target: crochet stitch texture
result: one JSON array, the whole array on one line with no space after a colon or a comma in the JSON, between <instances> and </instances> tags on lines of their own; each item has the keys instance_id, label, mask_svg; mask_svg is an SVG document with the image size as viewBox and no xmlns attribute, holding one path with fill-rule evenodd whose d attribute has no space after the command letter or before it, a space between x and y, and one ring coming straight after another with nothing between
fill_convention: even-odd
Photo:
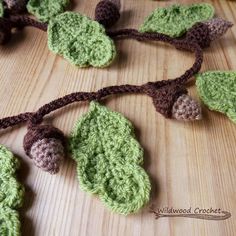
<instances>
[{"instance_id":1,"label":"crochet stitch texture","mask_svg":"<svg viewBox=\"0 0 236 236\"><path fill-rule=\"evenodd\" d=\"M80 118L74 130L70 139L70 145L73 158L78 163L77 170L81 188L85 191L98 195L100 198L112 211L123 214L127 214L137 212L149 199L150 191L151 187L149 179L145 171L140 166L143 162L143 151L139 144L134 137L134 130L131 123L119 113L111 111L95 102L91 102L89 112Z\"/></svg>"},{"instance_id":2,"label":"crochet stitch texture","mask_svg":"<svg viewBox=\"0 0 236 236\"><path fill-rule=\"evenodd\" d=\"M7 236L12 235L16 236L20 235L20 226L19 215L15 209L19 208L22 204L23 201L24 189L22 185L16 181L15 171L19 168L19 163L18 161L9 150L7 150L4 146L0 145L0 236Z\"/></svg>"},{"instance_id":3,"label":"crochet stitch texture","mask_svg":"<svg viewBox=\"0 0 236 236\"><path fill-rule=\"evenodd\" d=\"M59 14L64 12L65 8L68 6L69 2L69 0L29 0L29 1L27 4L27 8L28 12L34 15L40 20L44 22L48 22L51 19Z\"/></svg>"},{"instance_id":4,"label":"crochet stitch texture","mask_svg":"<svg viewBox=\"0 0 236 236\"><path fill-rule=\"evenodd\" d=\"M114 43L106 34L104 27L97 22L90 19L89 18L78 13L70 12L65 12L49 22L48 31L48 46L50 50L61 55L71 63L76 65L80 67L86 67L90 65L96 67L104 67L108 65L112 62L116 55L116 51Z\"/></svg>"},{"instance_id":5,"label":"crochet stitch texture","mask_svg":"<svg viewBox=\"0 0 236 236\"><path fill-rule=\"evenodd\" d=\"M211 19L214 15L214 9L212 5L205 3L199 4L194 4L187 6L175 4L170 6L166 8L158 8L152 12L150 16L147 17L142 25L141 24L140 31L143 32L157 32L162 33L168 35L172 37L179 37L185 33L192 27L195 23L205 21Z\"/></svg>"},{"instance_id":6,"label":"crochet stitch texture","mask_svg":"<svg viewBox=\"0 0 236 236\"><path fill-rule=\"evenodd\" d=\"M232 121L236 123L236 95L235 97L236 91L236 72L213 71L209 71L204 73L197 75L196 79L196 84L199 95L204 103L212 110L218 111L223 113L227 115Z\"/></svg>"}]
</instances>

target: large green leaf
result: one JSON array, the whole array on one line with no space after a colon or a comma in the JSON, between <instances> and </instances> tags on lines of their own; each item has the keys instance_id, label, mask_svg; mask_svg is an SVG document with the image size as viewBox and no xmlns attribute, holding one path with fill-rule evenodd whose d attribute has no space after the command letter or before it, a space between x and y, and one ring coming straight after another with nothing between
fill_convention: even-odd
<instances>
[{"instance_id":1,"label":"large green leaf","mask_svg":"<svg viewBox=\"0 0 236 236\"><path fill-rule=\"evenodd\" d=\"M0 236L16 236L20 235L20 223L18 214L15 209L20 207L23 201L24 189L21 184L17 182L16 178L15 173L19 166L19 162L8 149L1 145L0 146Z\"/></svg>"},{"instance_id":2,"label":"large green leaf","mask_svg":"<svg viewBox=\"0 0 236 236\"><path fill-rule=\"evenodd\" d=\"M138 142L135 140L133 127L131 123L119 113L111 111L105 107L98 104L99 103L92 102L88 113L83 116L77 123L70 139L70 145L73 157L78 165L77 170L81 188L91 193L97 194L100 198L109 208L118 213L125 214L136 212L149 200L150 186L149 178L146 173L141 167L143 160L143 151Z\"/></svg>"},{"instance_id":3,"label":"large green leaf","mask_svg":"<svg viewBox=\"0 0 236 236\"><path fill-rule=\"evenodd\" d=\"M198 92L201 98L206 105L212 110L218 111L223 113L227 115L233 122L236 122L236 72L214 71L211 71L200 74L198 74L196 83Z\"/></svg>"},{"instance_id":4,"label":"large green leaf","mask_svg":"<svg viewBox=\"0 0 236 236\"><path fill-rule=\"evenodd\" d=\"M182 35L196 23L204 21L211 19L214 15L214 9L212 5L205 3L198 3L200 4L184 5L175 4L165 8L158 8L154 11L145 20L143 24L140 28L140 32L157 32L162 33L168 35L172 37L178 37Z\"/></svg>"},{"instance_id":5,"label":"large green leaf","mask_svg":"<svg viewBox=\"0 0 236 236\"><path fill-rule=\"evenodd\" d=\"M69 0L29 0L29 2L27 4L27 9L29 12L30 13L34 15L40 20L44 22L48 22L51 19L60 14L64 12L65 8L68 6L69 2Z\"/></svg>"},{"instance_id":6,"label":"large green leaf","mask_svg":"<svg viewBox=\"0 0 236 236\"><path fill-rule=\"evenodd\" d=\"M48 45L50 50L61 55L71 63L81 67L85 67L90 65L96 67L104 67L110 64L113 60L116 54L115 46L112 40L106 35L104 27L97 22L90 19L89 18L78 13L71 12L67 12L58 16L54 19L49 22L48 31Z\"/></svg>"}]
</instances>

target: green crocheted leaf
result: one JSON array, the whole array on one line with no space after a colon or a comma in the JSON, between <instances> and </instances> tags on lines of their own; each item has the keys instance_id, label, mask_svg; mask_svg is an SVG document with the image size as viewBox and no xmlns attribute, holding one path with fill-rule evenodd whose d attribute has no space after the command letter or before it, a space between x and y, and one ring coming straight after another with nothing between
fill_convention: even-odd
<instances>
[{"instance_id":1,"label":"green crocheted leaf","mask_svg":"<svg viewBox=\"0 0 236 236\"><path fill-rule=\"evenodd\" d=\"M20 225L19 216L18 212L8 207L1 204L0 205L0 235L3 236L20 236L21 234L20 229Z\"/></svg>"},{"instance_id":2,"label":"green crocheted leaf","mask_svg":"<svg viewBox=\"0 0 236 236\"><path fill-rule=\"evenodd\" d=\"M147 17L144 22L140 29L141 32L157 32L162 33L168 35L172 37L179 37L182 35L196 23L204 21L211 19L214 15L214 9L212 5L205 3L201 3L197 4L193 4L188 6L176 4L170 6L166 8L158 8Z\"/></svg>"},{"instance_id":3,"label":"green crocheted leaf","mask_svg":"<svg viewBox=\"0 0 236 236\"><path fill-rule=\"evenodd\" d=\"M72 155L78 165L77 170L81 188L91 193L97 194L106 205L115 212L123 214L127 214L136 212L149 200L150 188L150 181L145 171L140 166L143 162L143 151L138 142L135 140L133 127L131 123L119 113L111 111L105 107L95 102L91 102L90 108L89 112L80 118L70 138L70 146L72 151Z\"/></svg>"},{"instance_id":4,"label":"green crocheted leaf","mask_svg":"<svg viewBox=\"0 0 236 236\"><path fill-rule=\"evenodd\" d=\"M3 17L4 13L4 9L3 2L4 1L0 0L0 17Z\"/></svg>"},{"instance_id":5,"label":"green crocheted leaf","mask_svg":"<svg viewBox=\"0 0 236 236\"><path fill-rule=\"evenodd\" d=\"M81 67L86 67L90 65L96 67L104 67L109 65L113 60L116 54L115 46L113 41L106 35L104 27L97 22L90 19L89 18L78 13L71 12L67 12L58 16L54 19L49 22L48 31L48 45L50 50L57 54L61 55L71 63Z\"/></svg>"},{"instance_id":6,"label":"green crocheted leaf","mask_svg":"<svg viewBox=\"0 0 236 236\"><path fill-rule=\"evenodd\" d=\"M40 21L47 22L51 19L60 14L64 12L65 8L68 6L69 2L69 0L29 0L27 4L27 8L28 12L36 16Z\"/></svg>"},{"instance_id":7,"label":"green crocheted leaf","mask_svg":"<svg viewBox=\"0 0 236 236\"><path fill-rule=\"evenodd\" d=\"M13 235L16 236L20 235L20 225L18 213L14 210L21 206L23 201L24 189L21 184L17 182L15 174L16 171L19 167L19 162L8 149L1 145L0 146L0 235L7 236Z\"/></svg>"},{"instance_id":8,"label":"green crocheted leaf","mask_svg":"<svg viewBox=\"0 0 236 236\"><path fill-rule=\"evenodd\" d=\"M236 72L213 71L210 71L197 75L197 79L196 83L198 92L203 102L212 110L218 111L223 113L227 115L232 121L236 123Z\"/></svg>"}]
</instances>

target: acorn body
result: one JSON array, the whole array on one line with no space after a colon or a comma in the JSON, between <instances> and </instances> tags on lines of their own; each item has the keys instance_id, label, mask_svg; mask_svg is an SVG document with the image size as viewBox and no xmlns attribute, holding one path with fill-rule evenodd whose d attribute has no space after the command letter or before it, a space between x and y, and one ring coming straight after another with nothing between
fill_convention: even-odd
<instances>
[{"instance_id":1,"label":"acorn body","mask_svg":"<svg viewBox=\"0 0 236 236\"><path fill-rule=\"evenodd\" d=\"M119 19L120 18L120 14L119 10L120 6L120 2L117 0L101 0L97 5L95 9L95 20L99 22L101 24L106 28L108 28L115 24Z\"/></svg>"},{"instance_id":2,"label":"acorn body","mask_svg":"<svg viewBox=\"0 0 236 236\"><path fill-rule=\"evenodd\" d=\"M212 41L217 39L219 38L227 32L227 30L233 26L233 23L230 22L221 18L214 18L210 20L205 22L204 24L206 24L209 30L209 37Z\"/></svg>"},{"instance_id":3,"label":"acorn body","mask_svg":"<svg viewBox=\"0 0 236 236\"><path fill-rule=\"evenodd\" d=\"M38 126L30 127L27 133L24 138L24 148L26 153L29 157L33 159L35 165L43 170L53 174L57 173L59 171L59 167L64 158L65 152L65 138L62 132L58 129L54 127L47 125L40 125Z\"/></svg>"},{"instance_id":4,"label":"acorn body","mask_svg":"<svg viewBox=\"0 0 236 236\"><path fill-rule=\"evenodd\" d=\"M198 103L189 96L186 94L182 94L184 95L179 96L175 102L172 107L172 117L176 119L177 120L187 121L200 120L202 117L201 107L199 103Z\"/></svg>"}]
</instances>

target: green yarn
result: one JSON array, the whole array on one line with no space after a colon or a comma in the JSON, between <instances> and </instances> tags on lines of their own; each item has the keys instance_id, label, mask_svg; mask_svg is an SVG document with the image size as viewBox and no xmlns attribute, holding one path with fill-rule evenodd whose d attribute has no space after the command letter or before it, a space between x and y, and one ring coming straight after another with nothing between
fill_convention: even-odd
<instances>
[{"instance_id":1,"label":"green yarn","mask_svg":"<svg viewBox=\"0 0 236 236\"><path fill-rule=\"evenodd\" d=\"M19 163L18 161L9 150L4 147L4 146L0 145L0 236L20 236L20 224L18 212L14 210L22 206L24 193L24 189L22 185L16 181L15 171L19 168Z\"/></svg>"},{"instance_id":2,"label":"green yarn","mask_svg":"<svg viewBox=\"0 0 236 236\"><path fill-rule=\"evenodd\" d=\"M149 179L144 169L140 166L143 162L143 151L138 142L135 140L133 127L131 123L119 113L111 111L105 107L95 102L91 102L89 112L80 118L70 138L70 145L73 158L78 163L77 170L81 188L85 191L98 195L102 202L113 211L122 214L135 213L144 205L148 202L151 188Z\"/></svg>"},{"instance_id":3,"label":"green yarn","mask_svg":"<svg viewBox=\"0 0 236 236\"><path fill-rule=\"evenodd\" d=\"M195 23L205 21L211 19L214 15L214 9L212 5L205 3L201 3L197 4L193 4L188 6L176 4L170 6L166 8L158 8L154 11L145 20L143 24L140 28L140 32L157 32L162 33L168 35L172 37L179 37L185 33L192 27Z\"/></svg>"},{"instance_id":4,"label":"green yarn","mask_svg":"<svg viewBox=\"0 0 236 236\"><path fill-rule=\"evenodd\" d=\"M47 22L51 19L52 19L56 16L64 12L65 8L69 5L69 0L29 0L27 4L27 8L28 12L36 16L40 21Z\"/></svg>"},{"instance_id":5,"label":"green yarn","mask_svg":"<svg viewBox=\"0 0 236 236\"><path fill-rule=\"evenodd\" d=\"M3 2L4 1L0 0L0 17L3 17L4 15L4 9Z\"/></svg>"},{"instance_id":6,"label":"green yarn","mask_svg":"<svg viewBox=\"0 0 236 236\"><path fill-rule=\"evenodd\" d=\"M57 54L61 55L71 63L80 67L86 67L90 65L96 67L104 67L109 65L113 60L116 54L116 51L114 43L106 34L104 27L97 22L90 19L89 18L78 13L70 12L65 12L49 22L48 31L48 46L50 50Z\"/></svg>"},{"instance_id":7,"label":"green yarn","mask_svg":"<svg viewBox=\"0 0 236 236\"><path fill-rule=\"evenodd\" d=\"M199 94L203 102L212 110L218 111L223 113L227 115L232 121L236 123L236 72L213 71L209 71L204 73L197 75L196 85Z\"/></svg>"}]
</instances>

